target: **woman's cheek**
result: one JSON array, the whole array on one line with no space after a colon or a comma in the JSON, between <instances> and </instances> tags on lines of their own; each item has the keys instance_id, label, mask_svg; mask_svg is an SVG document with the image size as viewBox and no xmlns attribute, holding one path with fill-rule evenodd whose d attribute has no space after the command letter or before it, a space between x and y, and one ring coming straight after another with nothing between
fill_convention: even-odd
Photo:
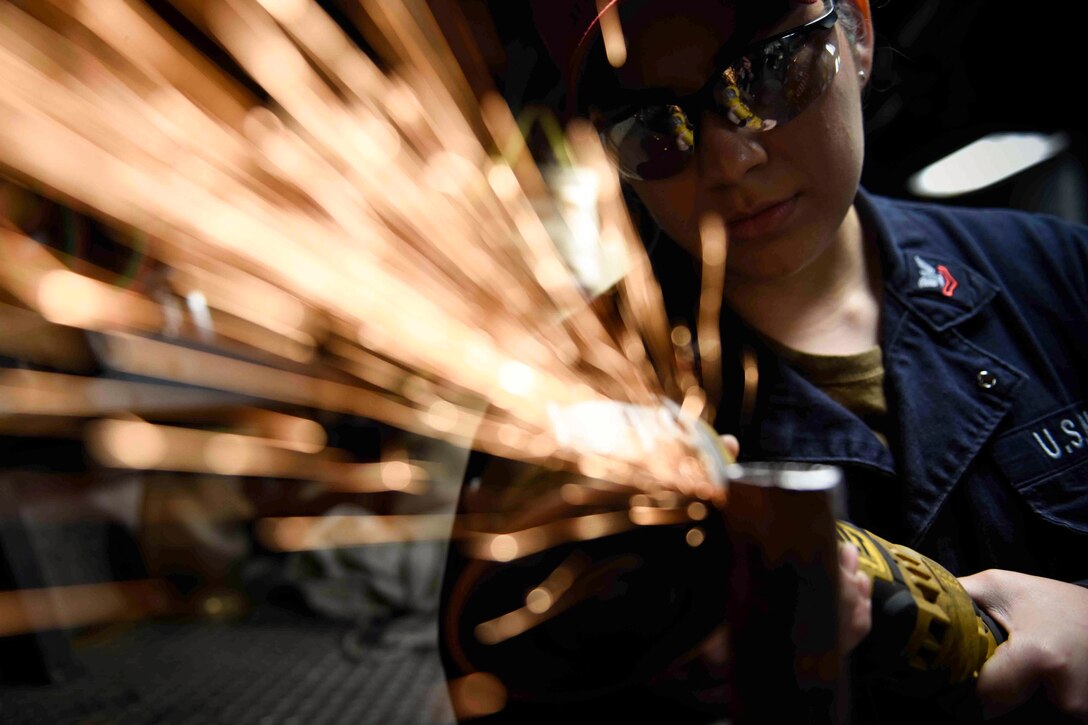
<instances>
[{"instance_id":1,"label":"woman's cheek","mask_svg":"<svg viewBox=\"0 0 1088 725\"><path fill-rule=\"evenodd\" d=\"M650 182L644 181L631 181L631 185L655 221L665 232L671 238L690 253L697 255L699 249L697 195L691 184L682 178Z\"/></svg>"}]
</instances>

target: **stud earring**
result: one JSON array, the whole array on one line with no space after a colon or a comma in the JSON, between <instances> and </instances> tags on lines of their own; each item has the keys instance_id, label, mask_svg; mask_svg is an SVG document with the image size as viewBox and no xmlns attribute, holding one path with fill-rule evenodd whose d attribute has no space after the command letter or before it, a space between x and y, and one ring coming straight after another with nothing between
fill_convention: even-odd
<instances>
[{"instance_id":1,"label":"stud earring","mask_svg":"<svg viewBox=\"0 0 1088 725\"><path fill-rule=\"evenodd\" d=\"M863 69L859 69L858 74L859 78L863 81L865 81L867 74L865 70Z\"/></svg>"}]
</instances>

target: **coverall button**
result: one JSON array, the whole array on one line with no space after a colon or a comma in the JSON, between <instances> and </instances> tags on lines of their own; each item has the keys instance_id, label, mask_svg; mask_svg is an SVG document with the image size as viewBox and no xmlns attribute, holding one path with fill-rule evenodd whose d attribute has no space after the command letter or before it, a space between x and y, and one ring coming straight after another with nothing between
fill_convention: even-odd
<instances>
[{"instance_id":1,"label":"coverall button","mask_svg":"<svg viewBox=\"0 0 1088 725\"><path fill-rule=\"evenodd\" d=\"M997 384L997 379L996 375L989 371L984 369L979 371L977 375L977 383L980 388L987 390L994 388Z\"/></svg>"}]
</instances>

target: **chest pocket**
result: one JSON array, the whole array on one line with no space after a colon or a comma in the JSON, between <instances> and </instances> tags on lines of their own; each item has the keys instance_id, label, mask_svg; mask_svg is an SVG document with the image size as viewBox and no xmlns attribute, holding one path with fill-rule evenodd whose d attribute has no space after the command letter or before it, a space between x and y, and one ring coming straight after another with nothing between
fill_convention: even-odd
<instances>
[{"instance_id":1,"label":"chest pocket","mask_svg":"<svg viewBox=\"0 0 1088 725\"><path fill-rule=\"evenodd\" d=\"M1007 432L998 439L994 447L995 460L1008 479L1034 511L1046 520L1088 534L1088 401L1082 401Z\"/></svg>"}]
</instances>

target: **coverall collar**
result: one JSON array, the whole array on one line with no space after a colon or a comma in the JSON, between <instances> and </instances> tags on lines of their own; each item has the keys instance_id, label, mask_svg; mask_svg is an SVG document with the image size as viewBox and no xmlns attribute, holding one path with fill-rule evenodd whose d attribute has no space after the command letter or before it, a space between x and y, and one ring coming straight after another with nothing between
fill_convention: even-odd
<instances>
[{"instance_id":1,"label":"coverall collar","mask_svg":"<svg viewBox=\"0 0 1088 725\"><path fill-rule=\"evenodd\" d=\"M1000 289L948 249L935 244L894 206L884 204L862 191L856 200L859 213L879 246L883 267L882 335L887 401L892 420L925 422L893 430L888 449L860 419L836 404L759 341L752 343L759 362L759 391L751 426L741 432L743 457L818 462L873 469L895 475L901 484L895 489L851 495L852 501L872 496L896 496L902 503L901 519L906 530L894 533L910 544L924 535L951 491L1011 406L1012 394L1024 375L972 341L966 322L981 320Z\"/></svg>"}]
</instances>

